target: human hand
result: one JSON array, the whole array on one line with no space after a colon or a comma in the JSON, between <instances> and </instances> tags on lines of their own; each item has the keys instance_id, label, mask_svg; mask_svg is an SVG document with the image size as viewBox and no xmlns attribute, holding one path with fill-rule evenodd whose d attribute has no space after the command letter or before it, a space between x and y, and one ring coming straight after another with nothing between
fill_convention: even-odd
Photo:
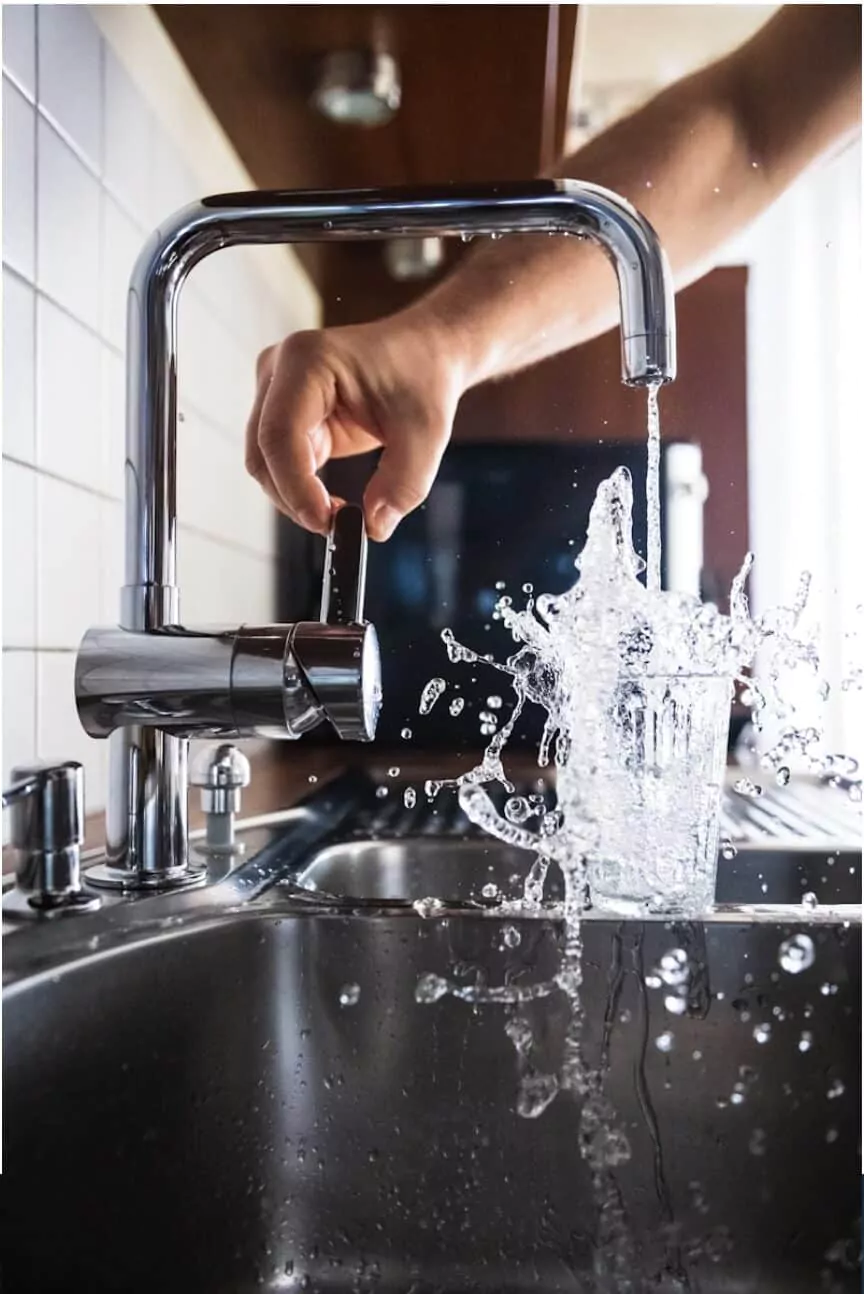
<instances>
[{"instance_id":1,"label":"human hand","mask_svg":"<svg viewBox=\"0 0 864 1294\"><path fill-rule=\"evenodd\" d=\"M257 365L257 391L246 434L246 467L279 509L310 531L327 534L335 501L316 474L330 458L359 454L383 445L384 452L365 492L363 503L368 533L373 540L387 540L401 519L426 499L450 435L456 406L467 384L451 333L414 311L370 324L296 333L260 354Z\"/></svg>"}]
</instances>

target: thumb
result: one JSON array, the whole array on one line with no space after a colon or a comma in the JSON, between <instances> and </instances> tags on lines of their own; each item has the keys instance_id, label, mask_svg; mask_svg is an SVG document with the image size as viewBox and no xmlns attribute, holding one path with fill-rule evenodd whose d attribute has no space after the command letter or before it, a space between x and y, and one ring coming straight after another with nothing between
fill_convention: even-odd
<instances>
[{"instance_id":1,"label":"thumb","mask_svg":"<svg viewBox=\"0 0 864 1294\"><path fill-rule=\"evenodd\" d=\"M438 423L398 434L387 442L377 468L366 489L364 496L364 509L368 532L371 538L380 542L388 539L404 516L424 502L435 479L449 436L449 426Z\"/></svg>"}]
</instances>

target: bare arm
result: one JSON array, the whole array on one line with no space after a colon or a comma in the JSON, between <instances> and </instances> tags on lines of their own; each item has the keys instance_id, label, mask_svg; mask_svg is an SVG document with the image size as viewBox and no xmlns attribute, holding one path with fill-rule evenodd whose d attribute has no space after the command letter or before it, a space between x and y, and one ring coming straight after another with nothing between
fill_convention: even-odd
<instances>
[{"instance_id":1,"label":"bare arm","mask_svg":"<svg viewBox=\"0 0 864 1294\"><path fill-rule=\"evenodd\" d=\"M734 235L768 207L812 161L859 124L861 108L861 7L856 5L786 6L739 51L675 84L561 163L558 173L602 185L629 199L653 224L669 257L678 289L708 270L712 256ZM512 371L600 334L618 320L616 285L604 256L591 244L526 236L485 245L456 273L415 306L421 318L430 313L461 335L464 352L469 358L471 384Z\"/></svg>"},{"instance_id":2,"label":"bare arm","mask_svg":"<svg viewBox=\"0 0 864 1294\"><path fill-rule=\"evenodd\" d=\"M617 319L616 283L604 257L588 243L527 235L484 244L441 284L404 312L372 324L293 335L260 357L258 393L247 432L247 466L278 506L312 530L326 530L332 504L316 472L327 459L384 445L385 452L363 499L371 536L385 540L401 518L426 498L448 439L458 399L472 385L529 365L607 330ZM722 245L770 205L804 168L859 125L861 106L861 9L859 5L786 6L740 50L673 86L562 163L558 173L603 185L627 197L654 225L667 252L679 288L699 276Z\"/></svg>"}]
</instances>

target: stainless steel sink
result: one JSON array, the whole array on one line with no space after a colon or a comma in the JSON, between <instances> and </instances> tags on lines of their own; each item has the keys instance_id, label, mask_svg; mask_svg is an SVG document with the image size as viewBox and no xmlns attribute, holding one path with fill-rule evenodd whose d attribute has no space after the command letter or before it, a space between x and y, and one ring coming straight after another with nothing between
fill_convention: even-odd
<instances>
[{"instance_id":1,"label":"stainless steel sink","mask_svg":"<svg viewBox=\"0 0 864 1294\"><path fill-rule=\"evenodd\" d=\"M551 1073L559 1066L570 1006L559 989L522 1006L472 1003L452 994L422 1004L414 997L420 976L439 975L461 989L549 983L559 965L564 930L553 918L520 918L467 908L484 884L525 873L526 856L484 842L429 840L398 844L356 841L330 847L246 905L221 905L204 891L139 901L58 927L32 955L38 932L22 930L6 941L3 1022L6 1204L4 1291L239 1293L250 1291L551 1291L800 1294L858 1289L861 925L817 913L806 929L778 911L744 920L731 912L698 924L584 922L585 1049L633 1153L610 1171L603 1213L579 1148L579 1102L562 1093L535 1119L517 1114L520 1065ZM664 952L685 947L693 969L683 1016L666 1010L663 990L646 985ZM791 975L778 962L782 940L805 929L816 950L812 967ZM626 1274L602 1274L610 1199L624 1210L618 1249ZM462 902L432 919L420 918L409 901L431 893ZM530 1028L533 1043L521 1062L511 1041L514 1015ZM329 905L322 895L342 885L361 902ZM320 888L301 901L297 878ZM655 1045L670 1032L671 1051Z\"/></svg>"}]
</instances>

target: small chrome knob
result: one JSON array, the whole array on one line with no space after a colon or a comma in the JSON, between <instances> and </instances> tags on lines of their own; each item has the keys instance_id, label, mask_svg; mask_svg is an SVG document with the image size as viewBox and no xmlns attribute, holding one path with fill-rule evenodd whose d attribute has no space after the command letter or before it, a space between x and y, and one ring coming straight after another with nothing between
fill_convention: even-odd
<instances>
[{"instance_id":1,"label":"small chrome knob","mask_svg":"<svg viewBox=\"0 0 864 1294\"><path fill-rule=\"evenodd\" d=\"M192 785L201 789L201 807L206 816L206 842L209 849L216 852L231 852L235 850L234 818L240 811L242 790L251 782L251 770L249 760L238 748L230 744L221 744L203 749L193 762L190 779Z\"/></svg>"},{"instance_id":2,"label":"small chrome knob","mask_svg":"<svg viewBox=\"0 0 864 1294\"><path fill-rule=\"evenodd\" d=\"M84 770L80 763L69 761L60 765L37 764L14 768L12 785L2 793L2 805L11 812L11 844L16 854L16 888L4 899L4 911L17 915L48 914L60 911L91 911L100 906L100 898L82 891L80 877L80 850L84 840Z\"/></svg>"}]
</instances>

